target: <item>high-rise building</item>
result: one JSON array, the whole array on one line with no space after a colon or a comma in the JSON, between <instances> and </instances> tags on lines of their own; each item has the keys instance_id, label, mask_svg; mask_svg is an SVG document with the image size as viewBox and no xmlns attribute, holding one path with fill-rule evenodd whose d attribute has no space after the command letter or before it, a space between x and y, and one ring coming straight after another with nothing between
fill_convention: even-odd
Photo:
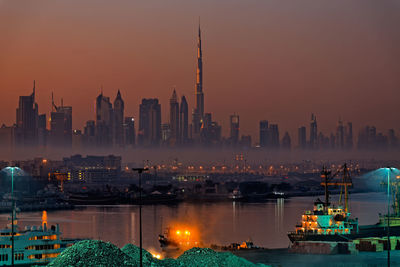
<instances>
[{"instance_id":1,"label":"high-rise building","mask_svg":"<svg viewBox=\"0 0 400 267\"><path fill-rule=\"evenodd\" d=\"M38 145L42 147L45 147L47 144L48 132L47 127L46 114L40 114L38 117Z\"/></svg>"},{"instance_id":2,"label":"high-rise building","mask_svg":"<svg viewBox=\"0 0 400 267\"><path fill-rule=\"evenodd\" d=\"M283 138L282 139L282 148L286 150L290 150L291 148L291 140L290 136L288 132L285 132L285 134Z\"/></svg>"},{"instance_id":3,"label":"high-rise building","mask_svg":"<svg viewBox=\"0 0 400 267\"><path fill-rule=\"evenodd\" d=\"M233 146L237 145L239 140L239 131L240 127L239 122L239 115L234 114L230 116L230 141Z\"/></svg>"},{"instance_id":4,"label":"high-rise building","mask_svg":"<svg viewBox=\"0 0 400 267\"><path fill-rule=\"evenodd\" d=\"M274 149L278 149L280 145L279 132L278 125L276 124L270 124L269 129L269 147L273 148Z\"/></svg>"},{"instance_id":5,"label":"high-rise building","mask_svg":"<svg viewBox=\"0 0 400 267\"><path fill-rule=\"evenodd\" d=\"M113 133L114 137L114 144L120 147L124 147L124 102L121 96L120 90L118 90L117 95L114 101L114 108L113 112L114 118L113 123L114 129Z\"/></svg>"},{"instance_id":6,"label":"high-rise building","mask_svg":"<svg viewBox=\"0 0 400 267\"><path fill-rule=\"evenodd\" d=\"M173 93L170 99L170 127L171 135L170 140L171 144L175 144L179 143L180 136L179 125L180 127L179 119L180 115L179 108L179 104L177 99L177 95L175 89L174 89Z\"/></svg>"},{"instance_id":7,"label":"high-rise building","mask_svg":"<svg viewBox=\"0 0 400 267\"><path fill-rule=\"evenodd\" d=\"M139 113L139 123L138 140L140 145L146 145L144 146L153 145L159 145L161 138L161 105L159 104L158 99L142 99L142 103L140 104Z\"/></svg>"},{"instance_id":8,"label":"high-rise building","mask_svg":"<svg viewBox=\"0 0 400 267\"><path fill-rule=\"evenodd\" d=\"M33 91L31 95L27 96L19 96L19 105L16 111L16 144L24 146L33 146L37 145L38 137L38 106L35 100L35 80L33 86Z\"/></svg>"},{"instance_id":9,"label":"high-rise building","mask_svg":"<svg viewBox=\"0 0 400 267\"><path fill-rule=\"evenodd\" d=\"M163 123L161 126L161 139L163 144L168 144L170 140L171 136L171 127L169 123Z\"/></svg>"},{"instance_id":10,"label":"high-rise building","mask_svg":"<svg viewBox=\"0 0 400 267\"><path fill-rule=\"evenodd\" d=\"M313 114L311 114L310 131L310 147L311 149L315 149L318 148L318 141L317 143L318 138L318 134L317 123L316 116Z\"/></svg>"},{"instance_id":11,"label":"high-rise building","mask_svg":"<svg viewBox=\"0 0 400 267\"><path fill-rule=\"evenodd\" d=\"M260 147L266 147L268 146L269 134L269 125L267 120L261 120L259 126L259 141Z\"/></svg>"},{"instance_id":12,"label":"high-rise building","mask_svg":"<svg viewBox=\"0 0 400 267\"><path fill-rule=\"evenodd\" d=\"M340 119L338 122L338 123L336 131L336 136L335 140L336 144L336 148L341 149L343 149L345 144L345 131L343 123Z\"/></svg>"},{"instance_id":13,"label":"high-rise building","mask_svg":"<svg viewBox=\"0 0 400 267\"><path fill-rule=\"evenodd\" d=\"M188 117L188 104L184 95L181 99L180 110L179 124L180 136L180 140L182 144L186 144L188 142L189 136Z\"/></svg>"},{"instance_id":14,"label":"high-rise building","mask_svg":"<svg viewBox=\"0 0 400 267\"><path fill-rule=\"evenodd\" d=\"M52 98L52 109L50 123L50 145L57 147L63 147L72 148L72 106L64 106L62 100L61 106L56 106Z\"/></svg>"},{"instance_id":15,"label":"high-rise building","mask_svg":"<svg viewBox=\"0 0 400 267\"><path fill-rule=\"evenodd\" d=\"M201 37L201 33L200 24L199 26L198 32L197 55L196 81L195 95L196 99L195 103L196 103L195 109L193 111L193 131L194 131L193 135L197 136L199 135L203 117L204 115L204 104L203 81L203 65L202 56Z\"/></svg>"},{"instance_id":16,"label":"high-rise building","mask_svg":"<svg viewBox=\"0 0 400 267\"><path fill-rule=\"evenodd\" d=\"M307 127L303 126L298 129L298 147L301 149L306 149L307 145L306 128Z\"/></svg>"},{"instance_id":17,"label":"high-rise building","mask_svg":"<svg viewBox=\"0 0 400 267\"><path fill-rule=\"evenodd\" d=\"M352 149L353 147L353 132L352 123L350 122L348 122L346 127L345 130L345 145L346 149Z\"/></svg>"},{"instance_id":18,"label":"high-rise building","mask_svg":"<svg viewBox=\"0 0 400 267\"><path fill-rule=\"evenodd\" d=\"M102 92L96 99L96 139L97 145L101 147L108 146L112 145L113 135L113 123L114 119L112 105L109 97L105 97Z\"/></svg>"},{"instance_id":19,"label":"high-rise building","mask_svg":"<svg viewBox=\"0 0 400 267\"><path fill-rule=\"evenodd\" d=\"M88 122L87 120L85 127L84 126L83 142L86 147L94 147L96 144L96 130L95 121L91 120L89 120Z\"/></svg>"},{"instance_id":20,"label":"high-rise building","mask_svg":"<svg viewBox=\"0 0 400 267\"><path fill-rule=\"evenodd\" d=\"M125 145L132 146L136 145L135 144L135 119L132 117L125 117L124 126L124 141Z\"/></svg>"}]
</instances>

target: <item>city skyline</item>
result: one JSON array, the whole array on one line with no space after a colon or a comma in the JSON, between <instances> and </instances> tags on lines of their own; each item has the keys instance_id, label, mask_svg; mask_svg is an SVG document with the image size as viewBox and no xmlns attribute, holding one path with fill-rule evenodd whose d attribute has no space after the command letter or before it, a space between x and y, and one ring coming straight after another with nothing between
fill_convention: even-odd
<instances>
[{"instance_id":1,"label":"city skyline","mask_svg":"<svg viewBox=\"0 0 400 267\"><path fill-rule=\"evenodd\" d=\"M374 5L369 2L355 13L355 4L346 4L354 13L328 8L346 5L342 2L321 6L319 15L312 13L309 21L305 21L307 11L300 5L293 18L305 24L309 33L316 33L325 25L338 40L323 32L317 37L300 38L297 47L291 46L289 40L300 37L292 30L306 31L302 26L284 26L279 33L266 26L270 22L285 22L285 19L272 16L268 21L256 16L246 21L234 22L229 17L227 23L216 19L217 13L222 11L222 6L217 6L215 14L202 14L201 4L191 8L188 15L176 17L176 21L183 24L178 27L169 27L169 21L160 33L161 19L156 19L145 34L137 24L124 23L123 19L130 21L127 13L122 11L122 7L147 8L140 5L115 6L113 10L106 12L102 3L93 12L110 18L120 11L122 16L106 28L134 34L135 38L123 38L117 34L115 41L104 40L106 46L96 44L81 35L73 39L65 28L63 17L55 20L60 40L55 39L50 53L40 49L34 51L2 30L6 41L1 47L6 53L0 67L0 87L4 95L0 108L0 121L10 126L14 121L7 111L14 108L19 95L28 95L31 82L36 78L38 90L36 96L40 113L50 113L50 97L53 90L57 100L63 98L67 106L73 106L73 128L81 129L86 121L93 118L93 96L98 95L102 86L104 94L113 97L119 87L126 103L125 114L137 118L141 98L158 98L161 104L163 123L169 120L168 103L172 88L176 87L178 100L185 94L188 103L190 115L195 103L194 91L196 76L196 53L198 14L202 16L203 54L204 65L205 111L213 113L213 119L221 124L224 137L229 135L229 116L235 112L241 116L241 134L251 134L254 140L258 133L258 122L265 119L279 124L280 128L288 131L292 137L296 135L299 126L308 124L309 113L317 114L320 122L319 129L326 133L335 129L338 120L352 121L356 132L365 125L370 124L385 132L391 128L400 131L396 109L400 82L396 72L399 63L394 48L399 36L384 25L390 22L377 17L376 25L356 24L355 17L365 21L365 17ZM30 30L43 29L36 36L29 31L23 36L37 45L45 42L52 27L43 25L42 20L30 20ZM61 39L74 46L80 44L83 50L93 48L90 54L100 61L96 68L87 53L79 54L82 59L78 60L74 49L69 50L62 46ZM268 8L263 11L284 14L291 9L284 4L258 4ZM70 6L59 3L47 6L43 18L54 17L49 12L65 14L58 8ZM391 13L389 1L379 7L390 12L385 16L392 21L398 20ZM158 13L163 19L173 14L173 5ZM336 13L345 19L334 27L329 21ZM93 27L93 22L82 22L83 17L77 14L77 19L84 27ZM237 14L242 6L237 2L228 13ZM60 54L53 54L56 47L73 58L69 60ZM251 51L244 49L246 38L253 41ZM16 11L17 4L4 4L5 10ZM348 26L356 27L357 35L349 36ZM172 58L177 61L173 70L165 68L165 64L172 63ZM351 62L339 63L352 52ZM257 14L257 4L246 6ZM100 33L96 28L90 37L98 37ZM149 21L139 15L135 22ZM18 46L14 48L7 46L7 40ZM330 46L329 42L339 45L341 49ZM328 15L328 19L320 19L320 14ZM124 51L124 56L116 51L117 47ZM5 13L1 20L10 20ZM106 24L93 18L100 26ZM142 51L147 58L143 58L138 51ZM112 59L105 55L115 53ZM161 45L165 51L157 51ZM319 18L321 25L314 24ZM329 52L337 57L328 57ZM378 91L383 97L377 97ZM45 36L44 40L36 39ZM368 36L364 31L368 29Z\"/></svg>"}]
</instances>

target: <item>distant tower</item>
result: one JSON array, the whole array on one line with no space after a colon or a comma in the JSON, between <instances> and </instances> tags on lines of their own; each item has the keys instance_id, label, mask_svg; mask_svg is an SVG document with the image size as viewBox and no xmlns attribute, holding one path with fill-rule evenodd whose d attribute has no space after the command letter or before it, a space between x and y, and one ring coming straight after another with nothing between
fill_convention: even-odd
<instances>
[{"instance_id":1,"label":"distant tower","mask_svg":"<svg viewBox=\"0 0 400 267\"><path fill-rule=\"evenodd\" d=\"M343 122L339 119L336 131L336 135L335 140L336 144L336 148L342 149L344 148L345 140L345 134L344 129Z\"/></svg>"},{"instance_id":2,"label":"distant tower","mask_svg":"<svg viewBox=\"0 0 400 267\"><path fill-rule=\"evenodd\" d=\"M310 131L310 148L312 149L316 149L318 145L318 141L317 143L318 138L318 134L317 123L316 116L313 114L311 114Z\"/></svg>"},{"instance_id":3,"label":"distant tower","mask_svg":"<svg viewBox=\"0 0 400 267\"><path fill-rule=\"evenodd\" d=\"M290 150L291 148L291 140L290 136L288 132L286 132L282 140L282 148L286 150Z\"/></svg>"},{"instance_id":4,"label":"distant tower","mask_svg":"<svg viewBox=\"0 0 400 267\"><path fill-rule=\"evenodd\" d=\"M112 105L109 97L105 97L102 92L96 99L96 139L97 145L102 146L108 146L112 144L113 134L113 121L114 121Z\"/></svg>"},{"instance_id":5,"label":"distant tower","mask_svg":"<svg viewBox=\"0 0 400 267\"><path fill-rule=\"evenodd\" d=\"M114 129L113 133L114 137L114 144L121 147L124 146L124 102L121 96L120 90L118 90L117 95L114 101L114 121L113 119Z\"/></svg>"},{"instance_id":6,"label":"distant tower","mask_svg":"<svg viewBox=\"0 0 400 267\"><path fill-rule=\"evenodd\" d=\"M268 146L269 134L269 128L268 121L266 120L261 120L259 126L259 141L260 147L262 147L264 148Z\"/></svg>"},{"instance_id":7,"label":"distant tower","mask_svg":"<svg viewBox=\"0 0 400 267\"><path fill-rule=\"evenodd\" d=\"M307 127L303 126L298 129L298 145L300 149L305 149L307 144L306 132L306 128Z\"/></svg>"},{"instance_id":8,"label":"distant tower","mask_svg":"<svg viewBox=\"0 0 400 267\"><path fill-rule=\"evenodd\" d=\"M33 146L37 144L38 138L38 106L35 100L35 80L33 83L33 91L31 95L27 96L19 96L19 105L16 111L16 144L24 146Z\"/></svg>"},{"instance_id":9,"label":"distant tower","mask_svg":"<svg viewBox=\"0 0 400 267\"><path fill-rule=\"evenodd\" d=\"M200 132L201 122L204 116L204 105L203 82L203 64L202 57L201 36L201 32L200 25L199 23L198 33L197 56L196 80L195 94L196 100L196 106L193 112L193 128L194 134L198 136Z\"/></svg>"},{"instance_id":10,"label":"distant tower","mask_svg":"<svg viewBox=\"0 0 400 267\"><path fill-rule=\"evenodd\" d=\"M189 130L188 123L188 104L185 96L182 96L181 100L180 111L180 116L179 120L180 126L179 124L180 136L180 140L182 144L187 143L189 137L188 130Z\"/></svg>"},{"instance_id":11,"label":"distant tower","mask_svg":"<svg viewBox=\"0 0 400 267\"><path fill-rule=\"evenodd\" d=\"M239 131L240 127L239 120L239 115L234 114L230 116L230 137L231 145L237 145L239 140Z\"/></svg>"},{"instance_id":12,"label":"distant tower","mask_svg":"<svg viewBox=\"0 0 400 267\"><path fill-rule=\"evenodd\" d=\"M272 147L270 148L279 149L280 145L279 130L279 129L277 124L270 124L269 129L269 145Z\"/></svg>"},{"instance_id":13,"label":"distant tower","mask_svg":"<svg viewBox=\"0 0 400 267\"><path fill-rule=\"evenodd\" d=\"M136 145L135 144L135 119L132 117L125 117L124 128L124 141L125 145L132 146Z\"/></svg>"},{"instance_id":14,"label":"distant tower","mask_svg":"<svg viewBox=\"0 0 400 267\"><path fill-rule=\"evenodd\" d=\"M179 142L180 135L179 128L179 114L180 116L179 109L179 104L177 99L177 95L175 89L174 89L173 93L170 99L170 123L171 139L173 144L175 144Z\"/></svg>"},{"instance_id":15,"label":"distant tower","mask_svg":"<svg viewBox=\"0 0 400 267\"><path fill-rule=\"evenodd\" d=\"M140 145L148 146L151 145L159 145L161 140L161 106L159 103L158 99L142 99L142 103L140 104L139 113L139 122L138 141Z\"/></svg>"},{"instance_id":16,"label":"distant tower","mask_svg":"<svg viewBox=\"0 0 400 267\"><path fill-rule=\"evenodd\" d=\"M53 111L51 112L50 135L50 144L56 147L64 147L68 148L72 147L72 106L64 106L62 99L61 102L61 106L56 106L52 98L52 107Z\"/></svg>"}]
</instances>

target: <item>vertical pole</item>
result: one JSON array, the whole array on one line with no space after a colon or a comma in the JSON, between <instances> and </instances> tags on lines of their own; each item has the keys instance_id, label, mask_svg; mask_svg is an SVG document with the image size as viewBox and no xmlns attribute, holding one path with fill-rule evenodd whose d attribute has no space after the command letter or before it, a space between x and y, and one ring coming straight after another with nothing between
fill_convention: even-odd
<instances>
[{"instance_id":1,"label":"vertical pole","mask_svg":"<svg viewBox=\"0 0 400 267\"><path fill-rule=\"evenodd\" d=\"M140 240L140 267L142 267L143 260L142 255L142 192L141 181L142 171L139 171L139 224L140 232L139 230Z\"/></svg>"},{"instance_id":2,"label":"vertical pole","mask_svg":"<svg viewBox=\"0 0 400 267\"><path fill-rule=\"evenodd\" d=\"M388 197L388 204L387 221L387 229L388 247L387 245L388 253L387 257L388 263L387 261L387 266L390 267L390 252L391 248L390 235L390 198L390 168L387 168L388 172L387 177L387 182L388 186L387 191Z\"/></svg>"},{"instance_id":3,"label":"vertical pole","mask_svg":"<svg viewBox=\"0 0 400 267\"><path fill-rule=\"evenodd\" d=\"M13 182L14 176L14 167L12 167L11 170L12 186L11 190L12 204L12 235L11 240L12 244L11 251L12 249L11 257L11 262L13 267L14 265L14 212L15 208L14 193L14 186Z\"/></svg>"}]
</instances>

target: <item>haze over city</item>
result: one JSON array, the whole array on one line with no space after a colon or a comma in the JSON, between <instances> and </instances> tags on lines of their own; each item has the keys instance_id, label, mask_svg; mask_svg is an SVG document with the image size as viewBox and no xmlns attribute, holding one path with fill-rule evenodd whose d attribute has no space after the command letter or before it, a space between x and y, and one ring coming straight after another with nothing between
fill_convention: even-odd
<instances>
[{"instance_id":1,"label":"haze over city","mask_svg":"<svg viewBox=\"0 0 400 267\"><path fill-rule=\"evenodd\" d=\"M18 96L31 94L32 80L37 80L36 100L39 105L39 112L49 114L51 110L51 91L57 103L62 97L65 104L73 107L73 129L82 129L86 121L94 118L94 100L101 90L113 100L119 88L125 102L125 115L138 118L141 98L159 98L162 109L162 121L168 121L170 96L175 87L179 98L184 94L188 101L190 113L195 104L196 55L197 29L200 16L202 28L205 112L212 112L214 120L222 125L223 136L229 135L229 116L234 113L239 114L241 134L250 134L257 140L259 121L265 119L278 124L282 133L288 130L294 140L299 126L309 124L311 112L317 114L320 130L327 133L334 131L339 118L353 122L355 134L363 125L374 125L384 132L391 128L399 131L398 105L400 81L400 35L396 27L400 22L398 15L399 2L393 1L334 1L322 4L318 1L219 1L215 3L211 1L167 1L139 2L119 1L112 6L106 1L37 1L33 4L29 2L1 1L0 6L0 34L3 40L0 45L0 87L3 96L0 101L0 121L9 125L15 123L15 108L18 103Z\"/></svg>"}]
</instances>

